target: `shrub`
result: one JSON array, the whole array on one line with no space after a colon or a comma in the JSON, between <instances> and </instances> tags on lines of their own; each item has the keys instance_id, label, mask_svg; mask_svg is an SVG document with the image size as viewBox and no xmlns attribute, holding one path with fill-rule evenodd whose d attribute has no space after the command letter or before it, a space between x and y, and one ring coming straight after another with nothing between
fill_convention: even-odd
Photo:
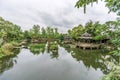
<instances>
[{"instance_id":1,"label":"shrub","mask_svg":"<svg viewBox=\"0 0 120 80\"><path fill-rule=\"evenodd\" d=\"M13 41L11 42L10 43L14 46L18 46L18 42Z\"/></svg>"},{"instance_id":2,"label":"shrub","mask_svg":"<svg viewBox=\"0 0 120 80\"><path fill-rule=\"evenodd\" d=\"M14 47L11 43L8 43L4 44L1 48L1 53L5 55L12 54L12 49L13 51Z\"/></svg>"},{"instance_id":3,"label":"shrub","mask_svg":"<svg viewBox=\"0 0 120 80\"><path fill-rule=\"evenodd\" d=\"M111 64L109 65L112 65L112 69L111 72L104 77L103 78L102 80L120 80L120 65Z\"/></svg>"}]
</instances>

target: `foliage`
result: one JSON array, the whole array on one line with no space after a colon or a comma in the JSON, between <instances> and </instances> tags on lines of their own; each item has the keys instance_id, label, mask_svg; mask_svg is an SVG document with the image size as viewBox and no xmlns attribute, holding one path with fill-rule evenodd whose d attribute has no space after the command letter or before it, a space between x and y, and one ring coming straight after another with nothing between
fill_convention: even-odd
<instances>
[{"instance_id":1,"label":"foliage","mask_svg":"<svg viewBox=\"0 0 120 80\"><path fill-rule=\"evenodd\" d=\"M24 33L24 37L27 39L31 39L29 38L36 39L40 38L40 26L38 25L34 25L33 28L28 31L25 31Z\"/></svg>"},{"instance_id":2,"label":"foliage","mask_svg":"<svg viewBox=\"0 0 120 80\"><path fill-rule=\"evenodd\" d=\"M58 29L56 28L47 27L46 29L47 35L47 39L49 40L54 39L58 39L59 37Z\"/></svg>"},{"instance_id":3,"label":"foliage","mask_svg":"<svg viewBox=\"0 0 120 80\"><path fill-rule=\"evenodd\" d=\"M72 38L76 40L78 40L78 39L82 34L86 32L92 35L93 39L98 40L103 39L109 35L107 35L105 34L107 29L108 29L105 24L101 24L98 22L93 23L91 20L85 24L85 26L80 25L76 27L75 26L72 30L68 30L68 32L71 37Z\"/></svg>"},{"instance_id":4,"label":"foliage","mask_svg":"<svg viewBox=\"0 0 120 80\"><path fill-rule=\"evenodd\" d=\"M110 52L116 55L120 56L120 20L119 19L115 21L110 21L106 22L107 27L111 28L105 32L110 35L108 36L112 39L109 41L113 44L111 45L114 46L114 51Z\"/></svg>"},{"instance_id":5,"label":"foliage","mask_svg":"<svg viewBox=\"0 0 120 80\"><path fill-rule=\"evenodd\" d=\"M1 57L13 54L13 52L12 52L14 48L14 47L11 43L7 43L3 45L0 49L0 57Z\"/></svg>"},{"instance_id":6,"label":"foliage","mask_svg":"<svg viewBox=\"0 0 120 80\"><path fill-rule=\"evenodd\" d=\"M14 46L16 46L14 47L18 46L18 42L14 41L9 42Z\"/></svg>"},{"instance_id":7,"label":"foliage","mask_svg":"<svg viewBox=\"0 0 120 80\"><path fill-rule=\"evenodd\" d=\"M99 23L98 21L94 23L90 20L90 21L85 24L85 32L86 32L92 35L93 37L93 39L98 40L102 39L106 36L102 33L105 33L105 31L103 31L107 29L105 25Z\"/></svg>"},{"instance_id":8,"label":"foliage","mask_svg":"<svg viewBox=\"0 0 120 80\"><path fill-rule=\"evenodd\" d=\"M60 33L58 39L61 41L65 40L64 39L64 34L61 33L61 35Z\"/></svg>"},{"instance_id":9,"label":"foliage","mask_svg":"<svg viewBox=\"0 0 120 80\"><path fill-rule=\"evenodd\" d=\"M112 68L111 72L105 76L104 76L102 80L120 80L120 65L110 64L109 64Z\"/></svg>"},{"instance_id":10,"label":"foliage","mask_svg":"<svg viewBox=\"0 0 120 80\"><path fill-rule=\"evenodd\" d=\"M41 29L41 37L43 38L47 38L47 32L45 28L43 26Z\"/></svg>"},{"instance_id":11,"label":"foliage","mask_svg":"<svg viewBox=\"0 0 120 80\"><path fill-rule=\"evenodd\" d=\"M18 41L22 39L23 37L21 28L17 25L5 20L1 17L0 18L0 37L2 41L2 45L3 44L6 42L14 41Z\"/></svg>"},{"instance_id":12,"label":"foliage","mask_svg":"<svg viewBox=\"0 0 120 80\"><path fill-rule=\"evenodd\" d=\"M120 15L120 0L105 0L107 8L108 7L111 13L111 11L118 13L116 14Z\"/></svg>"},{"instance_id":13,"label":"foliage","mask_svg":"<svg viewBox=\"0 0 120 80\"><path fill-rule=\"evenodd\" d=\"M106 2L106 7L110 8L109 9L109 12L112 12L110 11L115 12L119 15L120 15L120 0L101 0L105 2ZM76 3L75 7L80 8L80 7L84 7L84 13L86 13L86 5L89 5L91 3L92 6L94 2L98 2L98 0L78 0Z\"/></svg>"},{"instance_id":14,"label":"foliage","mask_svg":"<svg viewBox=\"0 0 120 80\"><path fill-rule=\"evenodd\" d=\"M42 27L41 29L39 25L34 25L33 28L27 31L28 30L24 31L24 39L27 39L28 41L32 39L40 39L41 38L49 40L58 39L62 38L60 37L62 36L58 33L58 29L57 28L53 28L49 27L46 28Z\"/></svg>"},{"instance_id":15,"label":"foliage","mask_svg":"<svg viewBox=\"0 0 120 80\"><path fill-rule=\"evenodd\" d=\"M119 28L120 24L120 20L119 19L115 21L109 21L103 24L101 24L98 22L93 23L92 21L87 22L85 25L86 26L83 26L79 27L81 26L75 27L71 30L68 30L68 32L71 37L72 38L76 40L78 40L78 39L81 35L82 34L86 32L92 35L93 39L95 40L110 39L110 43L112 44L112 47L114 47L114 51L110 52L116 55L120 55L120 26Z\"/></svg>"},{"instance_id":16,"label":"foliage","mask_svg":"<svg viewBox=\"0 0 120 80\"><path fill-rule=\"evenodd\" d=\"M78 0L76 3L75 7L80 8L80 7L84 7L84 13L86 13L86 5L89 5L91 3L92 6L93 4L93 2L98 2L98 0Z\"/></svg>"},{"instance_id":17,"label":"foliage","mask_svg":"<svg viewBox=\"0 0 120 80\"><path fill-rule=\"evenodd\" d=\"M7 43L5 44L1 47L4 51L5 50L12 51L14 47L11 43Z\"/></svg>"},{"instance_id":18,"label":"foliage","mask_svg":"<svg viewBox=\"0 0 120 80\"><path fill-rule=\"evenodd\" d=\"M68 30L69 36L70 34L70 37L76 40L78 40L78 39L81 35L82 34L84 33L84 29L82 25L80 25L75 27L71 30Z\"/></svg>"}]
</instances>

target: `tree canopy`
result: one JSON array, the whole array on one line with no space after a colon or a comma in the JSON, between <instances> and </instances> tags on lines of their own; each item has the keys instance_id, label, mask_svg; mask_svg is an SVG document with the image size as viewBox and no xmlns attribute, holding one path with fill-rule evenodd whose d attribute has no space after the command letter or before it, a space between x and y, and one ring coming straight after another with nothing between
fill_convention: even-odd
<instances>
[{"instance_id":1,"label":"tree canopy","mask_svg":"<svg viewBox=\"0 0 120 80\"><path fill-rule=\"evenodd\" d=\"M120 17L120 0L100 0L103 1L106 3L106 7L110 8L109 9L109 12L116 12ZM91 7L95 1L96 2L98 3L98 0L78 0L76 3L75 7L80 8L80 7L84 7L84 13L86 13L86 6L90 4L91 4Z\"/></svg>"}]
</instances>

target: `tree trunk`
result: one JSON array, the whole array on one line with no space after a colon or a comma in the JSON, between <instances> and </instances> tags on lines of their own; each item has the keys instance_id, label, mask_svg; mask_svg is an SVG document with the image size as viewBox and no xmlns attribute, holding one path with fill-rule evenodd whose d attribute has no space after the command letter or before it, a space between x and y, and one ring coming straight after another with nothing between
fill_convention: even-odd
<instances>
[{"instance_id":1,"label":"tree trunk","mask_svg":"<svg viewBox=\"0 0 120 80\"><path fill-rule=\"evenodd\" d=\"M86 15L86 4L84 4L84 12Z\"/></svg>"}]
</instances>

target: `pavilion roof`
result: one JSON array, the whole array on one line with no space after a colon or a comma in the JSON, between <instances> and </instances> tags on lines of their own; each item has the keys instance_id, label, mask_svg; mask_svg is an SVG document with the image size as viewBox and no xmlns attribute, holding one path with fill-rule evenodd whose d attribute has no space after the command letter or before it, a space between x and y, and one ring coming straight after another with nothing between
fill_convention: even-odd
<instances>
[{"instance_id":1,"label":"pavilion roof","mask_svg":"<svg viewBox=\"0 0 120 80\"><path fill-rule=\"evenodd\" d=\"M93 38L92 35L86 32L83 34L82 34L80 38L83 39L92 39Z\"/></svg>"}]
</instances>

